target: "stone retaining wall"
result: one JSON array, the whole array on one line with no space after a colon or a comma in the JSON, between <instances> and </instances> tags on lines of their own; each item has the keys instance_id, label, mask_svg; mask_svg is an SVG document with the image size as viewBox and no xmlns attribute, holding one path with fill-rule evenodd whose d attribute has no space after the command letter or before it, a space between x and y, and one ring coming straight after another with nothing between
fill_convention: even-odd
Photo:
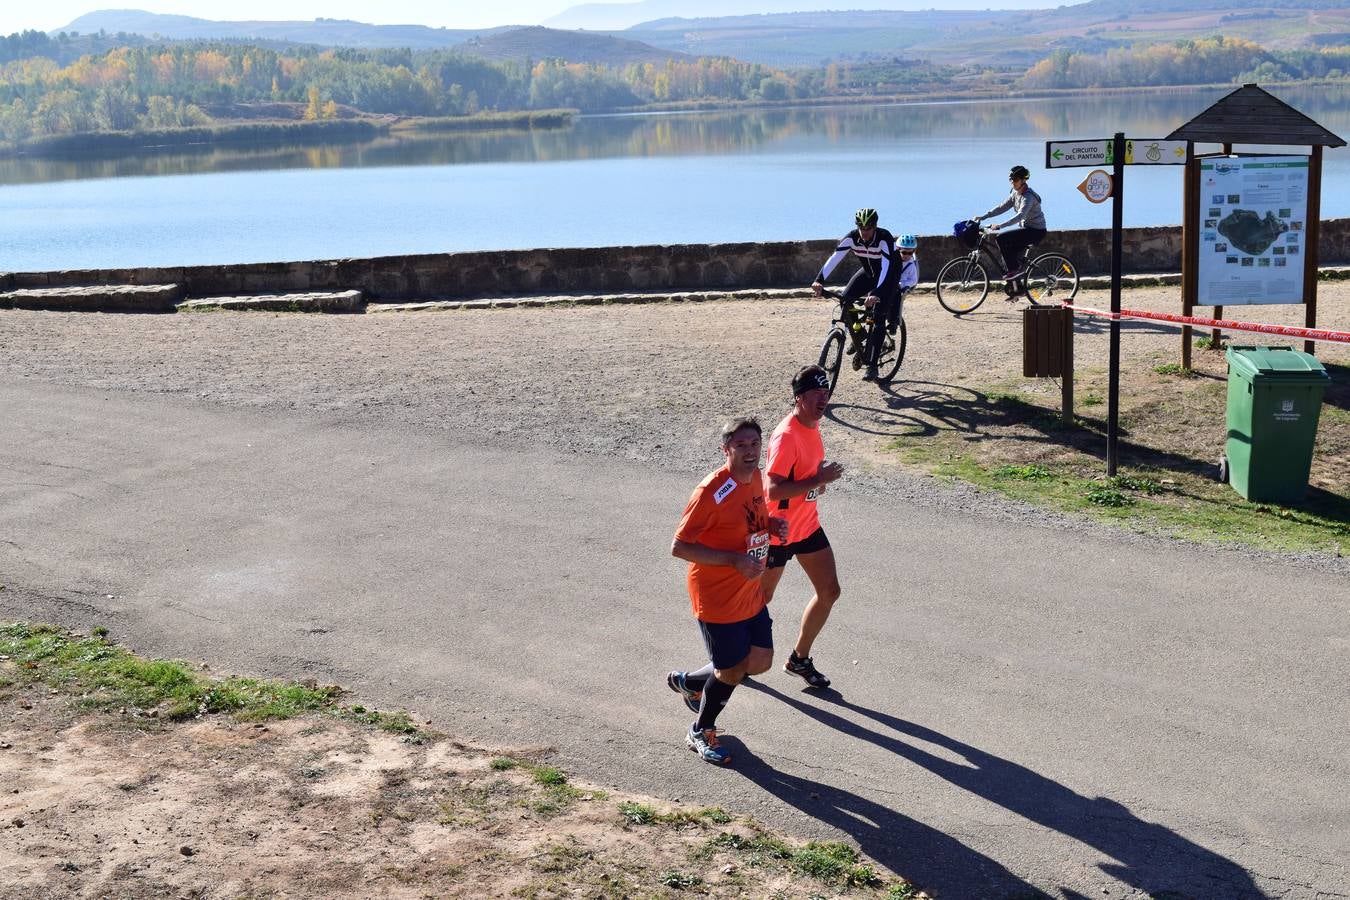
<instances>
[{"instance_id":1,"label":"stone retaining wall","mask_svg":"<svg viewBox=\"0 0 1350 900\"><path fill-rule=\"evenodd\" d=\"M833 240L476 252L300 262L2 274L0 286L18 288L98 284L180 284L189 298L251 293L362 290L371 302L573 293L615 293L670 289L689 291L716 289L796 287L808 284L833 247ZM1124 272L1180 272L1180 226L1124 229ZM1040 249L1062 251L1073 259L1084 276L1109 272L1111 230L1054 231ZM1319 261L1324 264L1350 263L1350 218L1323 222ZM942 263L962 250L951 236L920 237L922 276L931 280Z\"/></svg>"}]
</instances>

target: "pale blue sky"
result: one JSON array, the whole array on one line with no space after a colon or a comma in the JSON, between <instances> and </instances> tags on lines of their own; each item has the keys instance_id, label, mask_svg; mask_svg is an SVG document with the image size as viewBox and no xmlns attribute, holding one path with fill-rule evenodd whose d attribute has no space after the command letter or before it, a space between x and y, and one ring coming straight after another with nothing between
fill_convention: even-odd
<instances>
[{"instance_id":1,"label":"pale blue sky","mask_svg":"<svg viewBox=\"0 0 1350 900\"><path fill-rule=\"evenodd\" d=\"M457 28L475 28L517 24L526 25L537 24L587 0L515 0L499 4L477 0L382 0L378 3L345 0L155 0L35 0L0 0L0 36L27 29L49 31L61 28L79 16L95 10L127 8L217 20L311 20L318 17L347 19L376 24L416 24ZM878 8L910 5L904 1L868 3L856 0L803 0L800 8ZM1051 7L1076 0L981 0L981 8L999 8L1037 6ZM919 8L968 6L968 0L945 4L940 0L925 0L914 5Z\"/></svg>"},{"instance_id":2,"label":"pale blue sky","mask_svg":"<svg viewBox=\"0 0 1350 900\"><path fill-rule=\"evenodd\" d=\"M114 0L103 3L93 0L46 0L42 2L22 2L18 0L0 0L0 33L7 34L26 29L48 31L61 28L82 14L103 9L138 9L156 13L183 15L216 20L311 20L319 17L345 19L378 24L420 24L432 26L472 28L511 24L535 24L576 4L573 0L516 0L503 4L479 2L433 2L429 0L382 0L378 3L349 0L237 0Z\"/></svg>"}]
</instances>

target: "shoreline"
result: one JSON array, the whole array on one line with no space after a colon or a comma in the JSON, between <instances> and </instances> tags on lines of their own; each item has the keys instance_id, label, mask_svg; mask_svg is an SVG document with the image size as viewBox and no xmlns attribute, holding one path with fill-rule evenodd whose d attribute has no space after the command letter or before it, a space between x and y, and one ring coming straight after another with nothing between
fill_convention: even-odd
<instances>
[{"instance_id":1,"label":"shoreline","mask_svg":"<svg viewBox=\"0 0 1350 900\"><path fill-rule=\"evenodd\" d=\"M1055 98L1097 97L1184 92L1197 93L1238 87L1230 83L1205 84L1070 89L937 91L910 94L850 95L774 101L698 100L585 112L575 109L526 110L482 113L463 117L366 116L332 120L225 120L209 126L137 132L95 132L47 137L12 146L0 146L0 159L55 160L74 158L111 159L139 153L195 152L233 146L274 147L361 143L383 137L407 137L443 134L567 129L579 118L632 117L767 110L802 110L843 107L967 104L998 102L1018 103ZM1280 83L1279 87L1350 87L1350 79L1318 79Z\"/></svg>"}]
</instances>

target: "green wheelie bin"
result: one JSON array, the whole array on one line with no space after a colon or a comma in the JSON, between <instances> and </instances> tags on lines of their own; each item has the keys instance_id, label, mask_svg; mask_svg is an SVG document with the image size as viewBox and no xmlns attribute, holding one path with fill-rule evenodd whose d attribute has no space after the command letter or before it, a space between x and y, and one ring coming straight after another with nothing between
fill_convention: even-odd
<instances>
[{"instance_id":1,"label":"green wheelie bin","mask_svg":"<svg viewBox=\"0 0 1350 900\"><path fill-rule=\"evenodd\" d=\"M1297 503L1306 492L1321 405L1330 378L1316 357L1286 347L1230 346L1225 353L1228 367L1226 459L1220 462L1221 473L1241 496L1252 502Z\"/></svg>"}]
</instances>

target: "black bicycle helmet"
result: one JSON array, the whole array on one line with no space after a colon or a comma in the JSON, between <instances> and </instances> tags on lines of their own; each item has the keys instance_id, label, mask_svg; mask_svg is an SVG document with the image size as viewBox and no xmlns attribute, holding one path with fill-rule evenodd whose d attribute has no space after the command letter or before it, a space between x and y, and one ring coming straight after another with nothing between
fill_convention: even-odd
<instances>
[{"instance_id":1,"label":"black bicycle helmet","mask_svg":"<svg viewBox=\"0 0 1350 900\"><path fill-rule=\"evenodd\" d=\"M855 222L859 228L872 227L877 224L879 217L877 211L873 208L859 208L855 215Z\"/></svg>"},{"instance_id":2,"label":"black bicycle helmet","mask_svg":"<svg viewBox=\"0 0 1350 900\"><path fill-rule=\"evenodd\" d=\"M1025 180L1029 178L1030 174L1029 170L1024 166L1020 165L1016 165L1011 168L1009 175L1009 180L1018 179Z\"/></svg>"}]
</instances>

